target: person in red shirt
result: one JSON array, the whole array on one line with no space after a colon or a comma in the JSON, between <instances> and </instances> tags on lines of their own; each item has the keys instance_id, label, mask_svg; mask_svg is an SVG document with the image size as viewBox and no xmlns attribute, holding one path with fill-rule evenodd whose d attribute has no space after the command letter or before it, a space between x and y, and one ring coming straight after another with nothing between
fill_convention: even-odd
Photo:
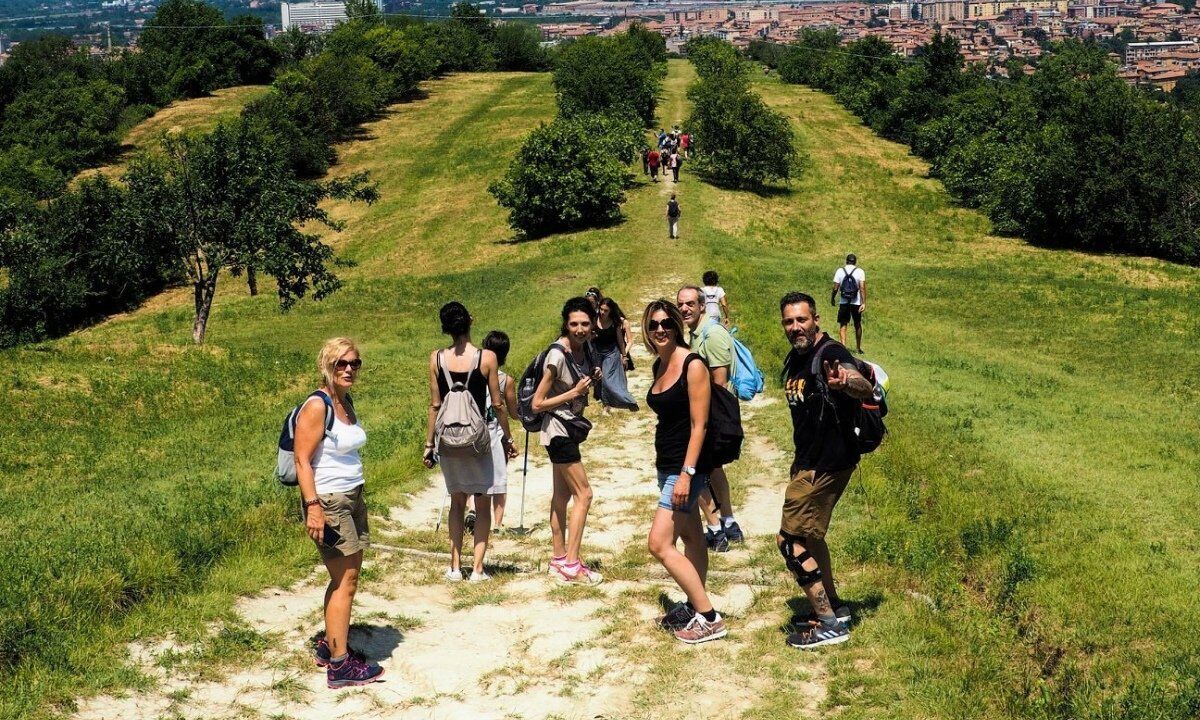
<instances>
[{"instance_id":1,"label":"person in red shirt","mask_svg":"<svg viewBox=\"0 0 1200 720\"><path fill-rule=\"evenodd\" d=\"M661 162L661 153L656 149L652 149L649 154L648 161L650 173L653 182L658 182L658 172Z\"/></svg>"},{"instance_id":2,"label":"person in red shirt","mask_svg":"<svg viewBox=\"0 0 1200 720\"><path fill-rule=\"evenodd\" d=\"M680 147L682 151L682 155L686 158L690 157L689 152L690 142L691 138L689 134L685 133L680 135Z\"/></svg>"}]
</instances>

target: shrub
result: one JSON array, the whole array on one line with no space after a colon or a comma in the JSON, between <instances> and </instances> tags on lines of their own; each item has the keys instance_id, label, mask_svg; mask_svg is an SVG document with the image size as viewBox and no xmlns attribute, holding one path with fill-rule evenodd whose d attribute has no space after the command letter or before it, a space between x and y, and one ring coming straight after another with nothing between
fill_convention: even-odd
<instances>
[{"instance_id":1,"label":"shrub","mask_svg":"<svg viewBox=\"0 0 1200 720\"><path fill-rule=\"evenodd\" d=\"M648 126L654 122L657 97L660 88L663 69L650 61L650 54L640 41L621 40L621 36L606 38L586 36L568 45L557 55L554 80L560 114L567 116L594 114L633 114Z\"/></svg>"},{"instance_id":2,"label":"shrub","mask_svg":"<svg viewBox=\"0 0 1200 720\"><path fill-rule=\"evenodd\" d=\"M549 54L541 45L541 34L535 26L522 23L506 23L497 28L495 41L497 68L501 70L520 71L539 71L548 69L550 62Z\"/></svg>"},{"instance_id":3,"label":"shrub","mask_svg":"<svg viewBox=\"0 0 1200 720\"><path fill-rule=\"evenodd\" d=\"M501 206L510 209L509 223L517 231L528 237L536 237L557 231L616 222L621 218L620 205L625 200L623 189L630 178L625 165L613 155L611 141L595 133L597 120L571 119L559 117L549 124L543 124L529 135L503 178L490 184L489 189Z\"/></svg>"}]
</instances>

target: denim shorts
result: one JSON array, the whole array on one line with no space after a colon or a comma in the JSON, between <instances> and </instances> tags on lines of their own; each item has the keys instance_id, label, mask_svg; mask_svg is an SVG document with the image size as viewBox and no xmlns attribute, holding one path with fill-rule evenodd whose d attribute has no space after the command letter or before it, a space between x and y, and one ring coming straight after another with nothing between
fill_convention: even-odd
<instances>
[{"instance_id":1,"label":"denim shorts","mask_svg":"<svg viewBox=\"0 0 1200 720\"><path fill-rule=\"evenodd\" d=\"M670 474L658 470L658 486L660 490L660 496L657 507L668 510L676 510L672 503L672 496L675 484L679 477L677 473ZM686 507L678 511L690 512L695 508L700 494L708 484L708 475L699 473L691 478L690 489Z\"/></svg>"}]
</instances>

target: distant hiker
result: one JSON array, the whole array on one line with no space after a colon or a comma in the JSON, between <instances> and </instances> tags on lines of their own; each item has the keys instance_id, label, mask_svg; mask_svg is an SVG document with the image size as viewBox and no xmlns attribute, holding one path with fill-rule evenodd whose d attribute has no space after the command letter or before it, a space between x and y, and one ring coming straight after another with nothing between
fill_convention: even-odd
<instances>
[{"instance_id":1,"label":"distant hiker","mask_svg":"<svg viewBox=\"0 0 1200 720\"><path fill-rule=\"evenodd\" d=\"M453 339L449 347L432 352L429 359L429 389L431 398L423 457L426 468L440 462L447 491L450 495L449 535L451 550L450 566L443 576L450 581L462 581L461 562L464 514L468 496L476 495L476 519L473 531L473 567L469 581L477 583L491 579L483 567L491 524L491 504L481 501L493 485L496 472L491 436L485 419L493 409L499 425L503 456L510 458L516 455L509 427L507 410L499 383L498 360L494 351L476 348L470 341L472 319L463 303L452 301L440 308L441 330Z\"/></svg>"},{"instance_id":2,"label":"distant hiker","mask_svg":"<svg viewBox=\"0 0 1200 720\"><path fill-rule=\"evenodd\" d=\"M626 368L632 336L627 320L617 303L611 298L603 298L600 302L595 335L593 341L593 347L602 369L603 376L599 386L599 398L606 413L614 408L632 410L638 410L637 401L630 395L627 385Z\"/></svg>"},{"instance_id":3,"label":"distant hiker","mask_svg":"<svg viewBox=\"0 0 1200 720\"><path fill-rule=\"evenodd\" d=\"M598 313L600 301L605 297L599 287L593 286L587 289L584 295L584 297L590 301Z\"/></svg>"},{"instance_id":4,"label":"distant hiker","mask_svg":"<svg viewBox=\"0 0 1200 720\"><path fill-rule=\"evenodd\" d=\"M664 127L660 131L657 137L657 143L660 150L665 147L668 141L669 137Z\"/></svg>"},{"instance_id":5,"label":"distant hiker","mask_svg":"<svg viewBox=\"0 0 1200 720\"><path fill-rule=\"evenodd\" d=\"M682 157L677 150L673 150L670 156L670 168L672 172L674 182L679 182L679 173L682 163Z\"/></svg>"},{"instance_id":6,"label":"distant hiker","mask_svg":"<svg viewBox=\"0 0 1200 720\"><path fill-rule=\"evenodd\" d=\"M678 223L681 216L681 210L680 205L674 193L673 192L667 204L666 216L668 224L669 238L674 239L678 239Z\"/></svg>"},{"instance_id":7,"label":"distant hiker","mask_svg":"<svg viewBox=\"0 0 1200 720\"><path fill-rule=\"evenodd\" d=\"M651 150L648 154L648 160L649 172L653 182L658 182L658 172L662 157L659 150Z\"/></svg>"},{"instance_id":8,"label":"distant hiker","mask_svg":"<svg viewBox=\"0 0 1200 720\"><path fill-rule=\"evenodd\" d=\"M856 348L859 353L863 352L861 345L862 335L862 316L864 312L867 292L865 272L856 265L856 256L852 253L846 256L846 264L836 270L833 279L833 289L830 302L836 301L838 308L839 339L842 344L846 345L847 326L852 318L855 329Z\"/></svg>"},{"instance_id":9,"label":"distant hiker","mask_svg":"<svg viewBox=\"0 0 1200 720\"><path fill-rule=\"evenodd\" d=\"M855 412L861 400L872 397L874 385L859 373L848 350L820 330L815 300L807 294L792 291L780 300L782 328L792 347L784 362L783 381L792 419L795 454L785 495L778 545L785 562L816 613L816 624L789 635L786 642L794 647L807 649L844 642L849 639L850 609L841 602L836 589L826 537L834 507L845 490L861 455L855 435ZM821 367L813 369L814 353L820 353Z\"/></svg>"},{"instance_id":10,"label":"distant hiker","mask_svg":"<svg viewBox=\"0 0 1200 720\"><path fill-rule=\"evenodd\" d=\"M553 550L549 573L561 582L594 585L602 581L601 575L585 566L580 559L582 536L592 498L592 492L581 457L579 446L586 438L592 424L583 417L591 384L600 377L601 369L594 364L588 344L596 321L596 312L592 302L582 296L568 299L563 308L560 337L546 352L541 379L532 398L532 411L541 414L541 443L546 449L553 468L553 485L550 522ZM573 502L568 520L568 501Z\"/></svg>"},{"instance_id":11,"label":"distant hiker","mask_svg":"<svg viewBox=\"0 0 1200 720\"><path fill-rule=\"evenodd\" d=\"M492 445L493 471L493 483L486 493L491 501L493 527L497 532L502 528L506 504L507 482L507 464L510 457L505 451L503 442L504 432L500 422L500 416L493 406L489 392L487 422ZM510 348L510 340L505 332L494 330L485 335L482 348L495 354L498 368L504 368ZM517 413L515 382L505 371L498 369L498 385L508 418L514 417ZM514 446L512 457L516 454Z\"/></svg>"},{"instance_id":12,"label":"distant hiker","mask_svg":"<svg viewBox=\"0 0 1200 720\"><path fill-rule=\"evenodd\" d=\"M725 637L727 633L724 621L714 608L705 589L708 559L698 502L709 469L701 455L708 420L711 391L709 372L702 359L690 351L683 333L683 319L678 308L665 299L649 303L644 313L642 330L645 345L656 357L653 366L654 380L647 394L647 403L657 416L655 439L655 464L660 495L648 538L648 548L687 596L687 601L676 605L658 621L659 626L674 633L679 640L691 645ZM680 553L676 545L676 538L683 540L684 552Z\"/></svg>"},{"instance_id":13,"label":"distant hiker","mask_svg":"<svg viewBox=\"0 0 1200 720\"><path fill-rule=\"evenodd\" d=\"M706 315L703 290L691 284L680 289L677 294L677 303L689 332L689 343L693 351L703 358L711 373L713 382L723 387L728 387L734 362L733 340L728 331L717 318ZM731 542L744 542L744 535L734 516L731 502L729 482L723 467L715 467L710 474L708 488L701 497L701 506L707 520L706 539L709 548L717 552L727 552Z\"/></svg>"},{"instance_id":14,"label":"distant hiker","mask_svg":"<svg viewBox=\"0 0 1200 720\"><path fill-rule=\"evenodd\" d=\"M323 382L301 408L296 423L294 441L295 464L307 534L316 544L330 576L324 603L325 635L315 646L316 664L326 668L328 688L362 685L378 680L385 672L378 664L367 663L363 655L351 649L348 642L352 604L356 593L364 551L370 544L367 510L363 495L365 479L359 451L366 442L366 433L359 423L349 391L355 384L362 362L357 346L349 338L334 338L325 343L318 356L317 364ZM328 423L327 410L332 408L332 424Z\"/></svg>"},{"instance_id":15,"label":"distant hiker","mask_svg":"<svg viewBox=\"0 0 1200 720\"><path fill-rule=\"evenodd\" d=\"M641 157L643 169L643 173L646 175L650 175L649 164L649 156L650 148L645 146L641 149Z\"/></svg>"},{"instance_id":16,"label":"distant hiker","mask_svg":"<svg viewBox=\"0 0 1200 720\"><path fill-rule=\"evenodd\" d=\"M705 306L705 315L710 318L718 319L724 326L729 327L729 308L726 291L719 284L719 276L716 271L710 270L704 273L702 277L703 285L702 290Z\"/></svg>"},{"instance_id":17,"label":"distant hiker","mask_svg":"<svg viewBox=\"0 0 1200 720\"><path fill-rule=\"evenodd\" d=\"M685 158L689 158L690 156L689 152L691 140L691 135L687 133L682 133L680 136L680 146L682 153Z\"/></svg>"}]
</instances>

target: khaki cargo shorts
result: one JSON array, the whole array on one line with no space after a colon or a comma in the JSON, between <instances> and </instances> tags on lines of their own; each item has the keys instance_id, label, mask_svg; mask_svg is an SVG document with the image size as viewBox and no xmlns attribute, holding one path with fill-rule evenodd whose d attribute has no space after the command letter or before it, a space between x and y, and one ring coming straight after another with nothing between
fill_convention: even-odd
<instances>
[{"instance_id":1,"label":"khaki cargo shorts","mask_svg":"<svg viewBox=\"0 0 1200 720\"><path fill-rule=\"evenodd\" d=\"M833 509L847 486L854 470L852 468L831 473L802 470L795 473L786 488L782 514L781 527L782 532L791 535L820 540L827 534Z\"/></svg>"},{"instance_id":2,"label":"khaki cargo shorts","mask_svg":"<svg viewBox=\"0 0 1200 720\"><path fill-rule=\"evenodd\" d=\"M327 560L351 555L366 549L370 544L367 511L363 494L363 484L345 493L330 493L318 495L326 521L325 537L317 545L322 559Z\"/></svg>"}]
</instances>

